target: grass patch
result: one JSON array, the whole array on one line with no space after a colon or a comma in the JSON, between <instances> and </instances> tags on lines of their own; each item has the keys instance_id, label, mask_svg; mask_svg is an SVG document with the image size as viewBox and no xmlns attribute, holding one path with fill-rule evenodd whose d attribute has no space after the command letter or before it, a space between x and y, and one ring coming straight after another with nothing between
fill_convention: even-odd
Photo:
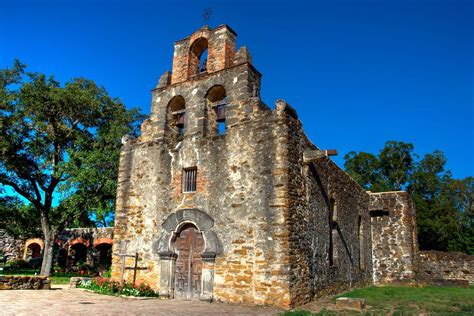
<instances>
[{"instance_id":1,"label":"grass patch","mask_svg":"<svg viewBox=\"0 0 474 316\"><path fill-rule=\"evenodd\" d=\"M54 275L50 276L51 282L51 284L69 284L69 283L71 276L59 276L52 274ZM82 276L84 276L85 275L80 275ZM80 276L79 275L75 275L78 276Z\"/></svg>"},{"instance_id":2,"label":"grass patch","mask_svg":"<svg viewBox=\"0 0 474 316\"><path fill-rule=\"evenodd\" d=\"M374 286L357 289L332 297L331 302L335 303L336 298L341 297L364 298L367 306L366 310L363 313L367 315L415 315L422 313L445 315L474 315L474 285L468 288L452 287L436 287L432 286L420 287L396 286ZM304 310L289 311L279 314L283 316L297 316L336 315L338 314L351 315L361 314L355 311L347 311L339 312L334 310L334 305L329 304L325 307L330 307L331 311L324 307L320 312L316 313Z\"/></svg>"},{"instance_id":3,"label":"grass patch","mask_svg":"<svg viewBox=\"0 0 474 316\"><path fill-rule=\"evenodd\" d=\"M373 286L354 290L334 297L333 301L339 297L365 298L367 305L371 306L371 310L392 311L397 314L403 314L420 311L438 313L474 313L474 287L467 288L451 287L435 287L431 286L421 287L389 286L377 287Z\"/></svg>"}]
</instances>

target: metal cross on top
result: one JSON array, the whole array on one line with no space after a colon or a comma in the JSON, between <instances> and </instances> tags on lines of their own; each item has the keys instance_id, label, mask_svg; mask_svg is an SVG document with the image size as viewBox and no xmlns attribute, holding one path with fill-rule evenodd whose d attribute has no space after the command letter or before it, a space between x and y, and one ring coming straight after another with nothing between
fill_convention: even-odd
<instances>
[{"instance_id":1,"label":"metal cross on top","mask_svg":"<svg viewBox=\"0 0 474 316\"><path fill-rule=\"evenodd\" d=\"M202 16L203 17L206 24L208 24L208 20L209 21L211 17L213 12L211 8L207 8L205 9L204 10Z\"/></svg>"}]
</instances>

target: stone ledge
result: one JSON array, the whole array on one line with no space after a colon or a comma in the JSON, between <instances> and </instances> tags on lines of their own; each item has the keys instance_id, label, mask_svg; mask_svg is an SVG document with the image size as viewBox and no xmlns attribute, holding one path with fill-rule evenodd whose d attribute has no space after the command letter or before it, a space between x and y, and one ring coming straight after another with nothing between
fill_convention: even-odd
<instances>
[{"instance_id":1,"label":"stone ledge","mask_svg":"<svg viewBox=\"0 0 474 316\"><path fill-rule=\"evenodd\" d=\"M51 286L51 282L49 278L45 276L16 276L0 275L0 290L23 290L28 289L37 290L46 289L50 289Z\"/></svg>"}]
</instances>

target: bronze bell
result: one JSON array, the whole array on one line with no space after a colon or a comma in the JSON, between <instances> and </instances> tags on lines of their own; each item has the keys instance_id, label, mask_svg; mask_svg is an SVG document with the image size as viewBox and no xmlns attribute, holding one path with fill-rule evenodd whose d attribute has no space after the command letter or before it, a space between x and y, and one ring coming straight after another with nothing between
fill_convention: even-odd
<instances>
[{"instance_id":1,"label":"bronze bell","mask_svg":"<svg viewBox=\"0 0 474 316\"><path fill-rule=\"evenodd\" d=\"M181 113L179 114L178 115L176 125L178 127L184 127L185 121L185 113Z\"/></svg>"},{"instance_id":2,"label":"bronze bell","mask_svg":"<svg viewBox=\"0 0 474 316\"><path fill-rule=\"evenodd\" d=\"M216 120L218 122L224 122L226 117L226 108L225 103L224 105L220 105L216 107L215 106Z\"/></svg>"}]
</instances>

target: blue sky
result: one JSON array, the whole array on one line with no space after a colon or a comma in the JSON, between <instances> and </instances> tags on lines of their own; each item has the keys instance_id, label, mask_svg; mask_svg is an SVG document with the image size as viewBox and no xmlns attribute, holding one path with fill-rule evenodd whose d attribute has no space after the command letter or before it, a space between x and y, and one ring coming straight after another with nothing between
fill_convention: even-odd
<instances>
[{"instance_id":1,"label":"blue sky","mask_svg":"<svg viewBox=\"0 0 474 316\"><path fill-rule=\"evenodd\" d=\"M473 0L420 1L245 1L74 1L68 0L46 1L0 1L0 67L9 66L15 57L29 65L29 70L53 74L63 82L77 76L88 77L105 86L111 95L119 97L130 107L138 106L147 114L150 108L150 92L163 72L171 67L174 41L187 36L205 24L201 15L205 8L212 7L213 15L209 23L212 28L226 22L238 33L238 44L247 46L252 54L255 66L262 74L262 99L272 107L276 99L283 98L297 110L309 137L321 148L338 150L340 155L334 159L342 167L344 154L352 150L377 153L388 139L415 143L415 151L423 155L436 149L444 151L448 159L448 167L457 178L474 175L473 69L474 43Z\"/></svg>"}]
</instances>

